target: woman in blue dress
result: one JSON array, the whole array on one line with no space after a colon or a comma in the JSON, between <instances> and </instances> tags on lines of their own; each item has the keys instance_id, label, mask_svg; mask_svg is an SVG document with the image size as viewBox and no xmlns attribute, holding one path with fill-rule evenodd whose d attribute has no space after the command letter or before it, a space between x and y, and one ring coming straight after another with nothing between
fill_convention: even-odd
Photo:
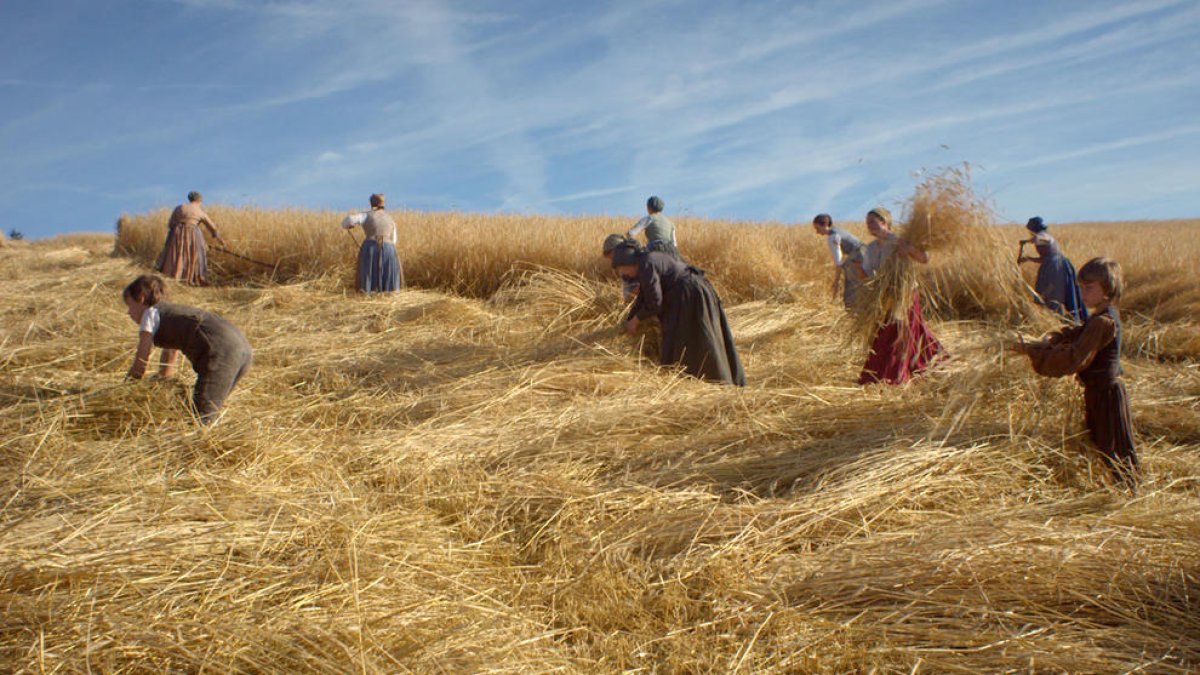
<instances>
[{"instance_id":1,"label":"woman in blue dress","mask_svg":"<svg viewBox=\"0 0 1200 675\"><path fill-rule=\"evenodd\" d=\"M371 194L370 199L371 211L350 215L343 220L342 226L347 229L360 225L364 232L364 240L360 246L356 278L358 289L364 293L396 291L404 287L404 273L396 251L397 226L385 209L385 199L383 194Z\"/></svg>"},{"instance_id":2,"label":"woman in blue dress","mask_svg":"<svg viewBox=\"0 0 1200 675\"><path fill-rule=\"evenodd\" d=\"M1039 266L1034 288L1039 297L1041 304L1081 323L1087 318L1087 311L1082 300L1076 279L1076 271L1069 259L1065 256L1056 240L1047 232L1047 228L1041 217L1032 217L1025 226L1034 235L1023 243L1033 243L1038 254L1036 257L1020 256L1018 262L1037 262Z\"/></svg>"}]
</instances>

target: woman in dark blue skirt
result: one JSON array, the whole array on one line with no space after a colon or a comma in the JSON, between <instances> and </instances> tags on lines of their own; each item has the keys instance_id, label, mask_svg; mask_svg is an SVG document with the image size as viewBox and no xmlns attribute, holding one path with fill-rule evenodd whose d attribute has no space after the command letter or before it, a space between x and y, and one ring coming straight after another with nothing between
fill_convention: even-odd
<instances>
[{"instance_id":1,"label":"woman in dark blue skirt","mask_svg":"<svg viewBox=\"0 0 1200 675\"><path fill-rule=\"evenodd\" d=\"M612 251L612 265L624 279L638 279L638 296L626 321L626 333L636 334L639 322L650 317L658 317L662 328L660 365L681 365L688 374L706 380L744 386L745 376L720 299L702 271L663 251L644 251L624 243Z\"/></svg>"},{"instance_id":2,"label":"woman in dark blue skirt","mask_svg":"<svg viewBox=\"0 0 1200 675\"><path fill-rule=\"evenodd\" d=\"M383 194L374 194L370 196L371 211L348 216L343 222L343 227L349 229L360 225L364 230L364 239L359 250L356 275L358 289L365 293L398 291L404 284L402 267L398 259L396 248L397 228L395 222L385 210Z\"/></svg>"},{"instance_id":3,"label":"woman in dark blue skirt","mask_svg":"<svg viewBox=\"0 0 1200 675\"><path fill-rule=\"evenodd\" d=\"M1032 243L1037 251L1038 257L1021 256L1018 262L1037 262L1039 266L1034 288L1043 305L1081 323L1087 318L1087 310L1082 301L1076 279L1076 271L1069 259L1063 254L1057 241L1047 232L1047 227L1040 216L1028 220L1026 228L1034 235L1024 243Z\"/></svg>"},{"instance_id":4,"label":"woman in dark blue skirt","mask_svg":"<svg viewBox=\"0 0 1200 675\"><path fill-rule=\"evenodd\" d=\"M361 246L358 257L357 276L357 287L364 293L397 291L401 286L398 259L395 244L374 238L366 238Z\"/></svg>"}]
</instances>

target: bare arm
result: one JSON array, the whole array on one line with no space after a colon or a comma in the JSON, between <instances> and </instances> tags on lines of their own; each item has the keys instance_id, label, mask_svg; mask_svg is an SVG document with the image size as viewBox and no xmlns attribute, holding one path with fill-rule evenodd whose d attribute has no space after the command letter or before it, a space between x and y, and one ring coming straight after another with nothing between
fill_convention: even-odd
<instances>
[{"instance_id":1,"label":"bare arm","mask_svg":"<svg viewBox=\"0 0 1200 675\"><path fill-rule=\"evenodd\" d=\"M129 379L142 379L148 364L150 354L153 348L153 335L148 332L140 332L134 361L129 370L126 377Z\"/></svg>"},{"instance_id":2,"label":"bare arm","mask_svg":"<svg viewBox=\"0 0 1200 675\"><path fill-rule=\"evenodd\" d=\"M1035 262L1041 264L1044 260L1044 256L1039 255L1035 256L1022 256L1022 260L1026 262ZM1035 251L1039 240L1039 236L1035 235L1021 242L1035 246Z\"/></svg>"},{"instance_id":3,"label":"bare arm","mask_svg":"<svg viewBox=\"0 0 1200 675\"><path fill-rule=\"evenodd\" d=\"M178 350L172 349L162 349L160 357L160 369L158 374L160 378L169 378L174 376L178 354Z\"/></svg>"}]
</instances>

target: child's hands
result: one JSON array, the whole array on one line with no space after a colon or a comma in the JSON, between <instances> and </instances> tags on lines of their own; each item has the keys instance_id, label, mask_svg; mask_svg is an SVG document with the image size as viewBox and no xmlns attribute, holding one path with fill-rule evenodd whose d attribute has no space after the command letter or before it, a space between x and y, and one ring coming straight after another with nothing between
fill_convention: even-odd
<instances>
[{"instance_id":1,"label":"child's hands","mask_svg":"<svg viewBox=\"0 0 1200 675\"><path fill-rule=\"evenodd\" d=\"M638 317L634 317L625 323L625 331L627 335L632 336L636 336L638 328L640 321Z\"/></svg>"},{"instance_id":2,"label":"child's hands","mask_svg":"<svg viewBox=\"0 0 1200 675\"><path fill-rule=\"evenodd\" d=\"M1011 351L1018 353L1025 354L1027 353L1027 343L1026 343L1023 335L1017 334L1016 340L1009 342L1007 348Z\"/></svg>"}]
</instances>

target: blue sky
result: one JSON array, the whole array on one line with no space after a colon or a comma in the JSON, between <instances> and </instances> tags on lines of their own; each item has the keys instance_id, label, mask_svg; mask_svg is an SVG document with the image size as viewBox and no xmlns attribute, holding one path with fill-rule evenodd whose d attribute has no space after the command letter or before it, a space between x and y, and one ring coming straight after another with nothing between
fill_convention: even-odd
<instances>
[{"instance_id":1,"label":"blue sky","mask_svg":"<svg viewBox=\"0 0 1200 675\"><path fill-rule=\"evenodd\" d=\"M647 195L661 194L670 214L807 223L818 210L856 221L872 204L896 205L909 195L918 171L967 161L1008 220L1039 214L1051 221L1200 216L1200 4L1194 0L1076 1L701 2L626 0L605 3L340 0L5 0L0 3L0 228L37 236L70 231L110 229L118 214L179 203L192 188L203 192L207 202L340 209L363 207L370 192L385 192L391 205L426 210L640 214Z\"/></svg>"}]
</instances>

